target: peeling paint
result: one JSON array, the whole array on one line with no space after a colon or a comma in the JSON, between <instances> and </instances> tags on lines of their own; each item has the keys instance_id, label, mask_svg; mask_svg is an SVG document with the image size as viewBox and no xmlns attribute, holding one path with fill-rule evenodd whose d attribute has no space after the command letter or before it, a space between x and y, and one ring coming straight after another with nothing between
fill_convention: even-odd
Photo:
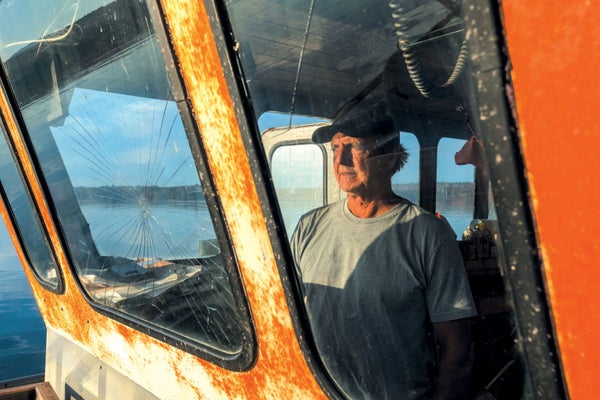
<instances>
[{"instance_id":1,"label":"peeling paint","mask_svg":"<svg viewBox=\"0 0 600 400\"><path fill-rule=\"evenodd\" d=\"M50 292L39 285L30 270L26 270L42 315L52 336L58 338L57 346L68 346L74 354L95 360L96 364L84 372L95 375L89 382L78 387L82 390L102 392L102 370L117 374L160 398L212 398L325 398L308 365L298 343L281 282L262 210L217 52L211 33L203 3L192 1L165 1L163 6L176 47L179 64L201 139L205 145L209 166L225 217L249 303L258 340L257 359L253 368L244 372L232 372L141 332L99 312L91 306L81 291L71 271L59 236L35 175L35 169L29 160L25 143L20 138L16 122L4 95L0 95L0 108L13 138L42 217L64 275L65 291L60 295ZM49 358L45 376L63 391L65 376L78 376L77 363L65 365L64 371L59 359ZM25 263L24 254L19 250L21 260Z\"/></svg>"}]
</instances>

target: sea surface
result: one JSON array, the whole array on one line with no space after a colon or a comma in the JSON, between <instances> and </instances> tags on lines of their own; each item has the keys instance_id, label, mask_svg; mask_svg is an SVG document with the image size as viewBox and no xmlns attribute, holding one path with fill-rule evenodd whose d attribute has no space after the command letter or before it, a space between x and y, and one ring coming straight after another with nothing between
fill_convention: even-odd
<instances>
[{"instance_id":1,"label":"sea surface","mask_svg":"<svg viewBox=\"0 0 600 400\"><path fill-rule=\"evenodd\" d=\"M0 382L21 377L44 373L46 334L46 329L36 304L30 287L2 219L0 217Z\"/></svg>"}]
</instances>

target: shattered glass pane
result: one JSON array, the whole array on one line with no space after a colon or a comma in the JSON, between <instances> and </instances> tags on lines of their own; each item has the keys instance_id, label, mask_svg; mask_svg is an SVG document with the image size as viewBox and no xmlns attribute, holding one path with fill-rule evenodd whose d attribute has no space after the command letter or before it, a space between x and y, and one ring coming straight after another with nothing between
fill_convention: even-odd
<instances>
[{"instance_id":1,"label":"shattered glass pane","mask_svg":"<svg viewBox=\"0 0 600 400\"><path fill-rule=\"evenodd\" d=\"M242 331L239 314L199 176L176 101L169 83L163 58L146 4L138 0L119 0L109 3L98 0L74 1L48 1L43 13L38 0L0 3L0 54L53 200L75 266L84 288L93 301L174 333L180 339L197 342L229 355L240 353L242 345Z\"/></svg>"}]
</instances>

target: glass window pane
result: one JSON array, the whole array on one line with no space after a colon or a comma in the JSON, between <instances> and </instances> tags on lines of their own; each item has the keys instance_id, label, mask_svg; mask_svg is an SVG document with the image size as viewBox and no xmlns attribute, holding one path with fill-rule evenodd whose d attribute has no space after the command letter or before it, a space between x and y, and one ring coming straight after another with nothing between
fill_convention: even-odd
<instances>
[{"instance_id":1,"label":"glass window pane","mask_svg":"<svg viewBox=\"0 0 600 400\"><path fill-rule=\"evenodd\" d=\"M60 282L56 264L40 224L34 211L33 206L8 147L6 138L3 133L0 137L0 187L3 196L12 214L13 220L29 262L34 271L36 276L46 286L55 290L59 289Z\"/></svg>"},{"instance_id":2,"label":"glass window pane","mask_svg":"<svg viewBox=\"0 0 600 400\"><path fill-rule=\"evenodd\" d=\"M317 2L252 0L226 3L246 87L239 92L247 93L259 126L264 125L263 115L281 113L284 119L276 125L282 128L260 133L267 155L278 146L315 144L323 147L325 205L310 211L301 218L290 242L302 304L311 328L313 344L334 385L349 398L435 398L444 390L449 397L484 395L495 376L507 377L511 391L502 393L507 399L523 388L516 349L516 330L502 271L492 245L498 237L492 220L478 225L479 231L463 240L461 235L476 213L479 219L488 215L488 192L482 169L455 164L455 155L475 131L485 141L487 132L477 132L478 106L470 61L466 30L461 2L431 0L372 2L354 0ZM459 339L464 377L471 373L468 354L472 342L477 351L470 387L456 380L446 388L437 387L445 360L435 347L449 338L443 334L448 324ZM295 176L297 159L286 154L270 166L276 189ZM292 123L297 116L309 116L326 122L299 127ZM434 215L439 210L451 224ZM469 326L473 327L473 340L468 336Z\"/></svg>"},{"instance_id":3,"label":"glass window pane","mask_svg":"<svg viewBox=\"0 0 600 400\"><path fill-rule=\"evenodd\" d=\"M438 144L437 171L436 211L446 218L452 227L458 237L461 237L464 231L469 225L473 218L475 185L475 167L469 164L463 165L457 165L455 159L455 155L467 144L467 140L448 138L442 138Z\"/></svg>"},{"instance_id":4,"label":"glass window pane","mask_svg":"<svg viewBox=\"0 0 600 400\"><path fill-rule=\"evenodd\" d=\"M171 332L177 339L199 343L229 355L240 353L243 341L240 317L203 190L176 102L166 74L166 68L146 3L138 0L121 0L108 3L101 0L85 0L73 2L32 0L0 3L0 53L48 186L78 275L88 295L94 301Z\"/></svg>"}]
</instances>

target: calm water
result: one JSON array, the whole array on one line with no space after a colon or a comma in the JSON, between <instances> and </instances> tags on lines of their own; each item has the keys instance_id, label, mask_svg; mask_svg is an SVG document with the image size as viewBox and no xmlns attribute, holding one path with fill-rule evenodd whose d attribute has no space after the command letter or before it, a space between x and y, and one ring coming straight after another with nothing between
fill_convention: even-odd
<instances>
[{"instance_id":1,"label":"calm water","mask_svg":"<svg viewBox=\"0 0 600 400\"><path fill-rule=\"evenodd\" d=\"M16 254L3 221L0 218L0 381L42 373L44 370L45 354L46 330L20 262Z\"/></svg>"},{"instance_id":2,"label":"calm water","mask_svg":"<svg viewBox=\"0 0 600 400\"><path fill-rule=\"evenodd\" d=\"M80 205L88 224L100 254L133 258L145 257L170 259L177 258L193 258L198 256L199 241L216 238L210 215L206 208L193 203L186 206L178 205L153 205L146 208L130 205L110 205L93 203Z\"/></svg>"}]
</instances>

